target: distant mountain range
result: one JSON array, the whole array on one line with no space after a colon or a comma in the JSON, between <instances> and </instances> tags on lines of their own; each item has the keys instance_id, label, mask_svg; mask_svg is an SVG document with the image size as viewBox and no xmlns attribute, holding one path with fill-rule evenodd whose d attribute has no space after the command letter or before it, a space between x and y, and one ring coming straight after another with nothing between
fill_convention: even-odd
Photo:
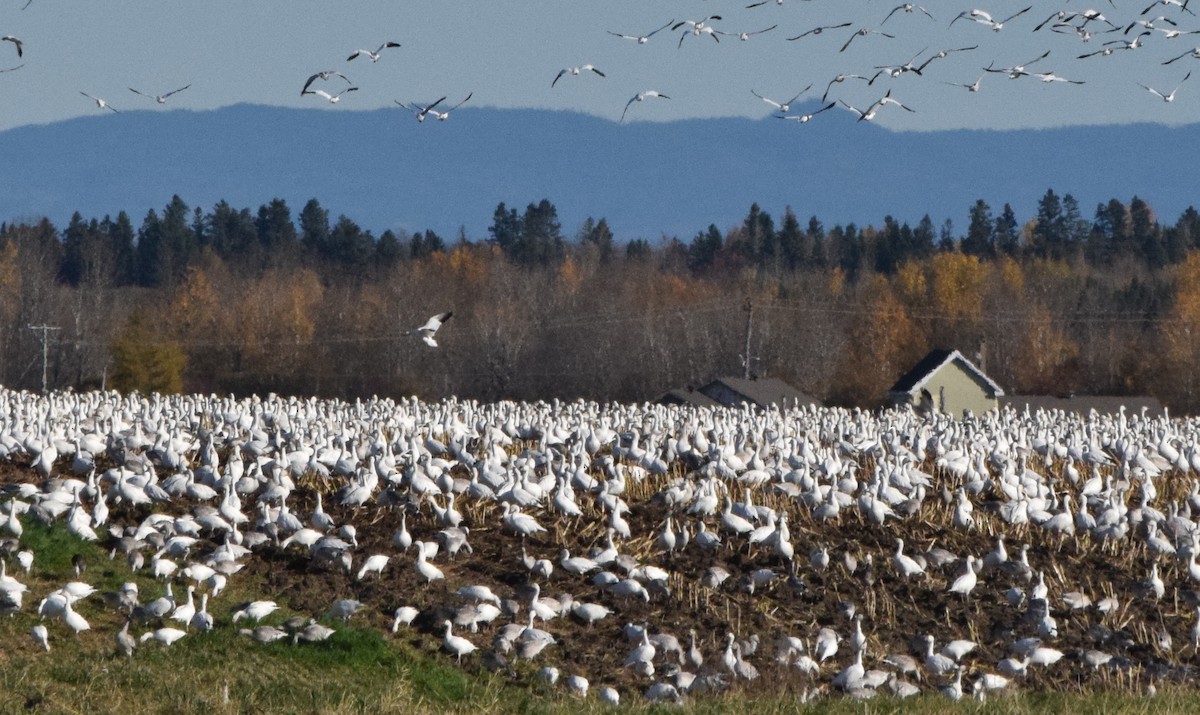
<instances>
[{"instance_id":1,"label":"distant mountain range","mask_svg":"<svg viewBox=\"0 0 1200 715\"><path fill-rule=\"evenodd\" d=\"M1174 128L1157 125L1085 126L1033 131L892 132L841 111L830 111L805 124L774 119L723 119L621 124L573 112L461 108L446 122L415 123L411 114L396 110L291 109L239 104L213 111L170 110L105 114L0 132L0 158L6 179L0 186L0 222L48 216L61 228L76 209L88 219L127 210L136 227L150 208L162 210L174 193L207 211L219 200L253 211L274 197L286 199L296 219L306 200L316 197L333 217L343 214L377 235L386 229L433 230L452 241L461 225L472 240L484 239L498 202L520 209L545 197L556 205L565 234L572 237L584 219L606 217L618 240L676 235L686 241L712 223L724 230L740 222L754 201L778 219L789 205L804 223L813 214L826 224L882 225L885 214L914 225L927 212L938 226L949 217L961 235L974 200L984 198L996 213L1008 201L1022 222L1030 219L1047 188L1076 197L1089 220L1098 202L1142 196L1165 222L1172 222L1190 205L1200 203L1200 185L1192 175L1200 157L1200 123Z\"/></svg>"}]
</instances>

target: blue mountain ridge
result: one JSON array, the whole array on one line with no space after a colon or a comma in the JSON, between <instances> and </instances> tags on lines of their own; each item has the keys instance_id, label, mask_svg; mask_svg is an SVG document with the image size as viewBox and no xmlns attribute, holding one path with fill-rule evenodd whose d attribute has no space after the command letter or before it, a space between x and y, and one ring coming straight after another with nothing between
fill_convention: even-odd
<instances>
[{"instance_id":1,"label":"blue mountain ridge","mask_svg":"<svg viewBox=\"0 0 1200 715\"><path fill-rule=\"evenodd\" d=\"M768 117L756 120L732 118L621 124L575 112L462 107L448 121L419 124L401 110L291 109L242 104L209 111L173 110L96 115L0 132L0 155L7 179L0 193L0 221L48 217L62 228L76 209L87 219L126 210L137 227L149 208L162 209L174 194L207 211L220 199L252 210L275 197L286 199L296 219L305 201L315 196L333 217L343 214L370 231L432 229L452 241L462 226L471 240L483 239L499 201L518 209L546 197L556 205L565 235L572 236L586 217L606 218L618 240L676 235L686 241L712 223L724 230L740 222L754 201L779 220L789 205L804 224L814 214L829 228L835 224L882 225L885 215L914 224L926 213L938 224L951 217L959 234L965 230L968 210L981 197L997 212L1008 201L1022 222L1032 217L1046 188L1074 196L1089 220L1097 203L1140 196L1168 223L1200 198L1187 173L1200 157L1200 124L1171 127L1150 124L1008 131L893 132L842 111L828 111L805 125Z\"/></svg>"}]
</instances>

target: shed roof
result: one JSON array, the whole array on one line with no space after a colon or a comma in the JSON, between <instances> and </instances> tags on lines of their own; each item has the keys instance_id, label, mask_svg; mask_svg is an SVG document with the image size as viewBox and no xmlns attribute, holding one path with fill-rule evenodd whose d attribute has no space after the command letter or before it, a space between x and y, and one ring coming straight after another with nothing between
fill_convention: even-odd
<instances>
[{"instance_id":1,"label":"shed roof","mask_svg":"<svg viewBox=\"0 0 1200 715\"><path fill-rule=\"evenodd\" d=\"M698 390L681 388L668 391L659 397L656 402L660 404L669 404L690 405L698 407L722 407L722 405Z\"/></svg>"},{"instance_id":2,"label":"shed roof","mask_svg":"<svg viewBox=\"0 0 1200 715\"><path fill-rule=\"evenodd\" d=\"M717 385L721 385L743 397L748 401L761 407L766 407L771 405L794 406L821 405L816 399L778 378L768 378L748 379L733 377L719 377L702 387L699 391L709 394L711 388Z\"/></svg>"},{"instance_id":3,"label":"shed roof","mask_svg":"<svg viewBox=\"0 0 1200 715\"><path fill-rule=\"evenodd\" d=\"M922 388L929 379L944 366L956 360L960 362L967 371L974 375L992 390L997 397L1005 395L1003 389L957 350L935 349L928 354L916 365L901 377L890 389L891 393L911 394Z\"/></svg>"}]
</instances>

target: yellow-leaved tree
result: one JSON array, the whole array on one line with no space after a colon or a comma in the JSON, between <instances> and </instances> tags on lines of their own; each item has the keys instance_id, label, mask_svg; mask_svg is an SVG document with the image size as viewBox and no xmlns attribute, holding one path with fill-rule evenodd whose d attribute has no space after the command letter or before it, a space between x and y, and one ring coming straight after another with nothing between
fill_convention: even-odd
<instances>
[{"instance_id":1,"label":"yellow-leaved tree","mask_svg":"<svg viewBox=\"0 0 1200 715\"><path fill-rule=\"evenodd\" d=\"M114 339L111 347L112 371L111 386L120 391L138 391L144 393L177 393L183 390L183 374L187 359L178 343L165 338L161 332L155 330L141 312L135 312Z\"/></svg>"},{"instance_id":2,"label":"yellow-leaved tree","mask_svg":"<svg viewBox=\"0 0 1200 715\"><path fill-rule=\"evenodd\" d=\"M1188 253L1184 261L1175 267L1173 305L1160 327L1162 348L1159 393L1176 395L1175 404L1185 411L1194 410L1200 403L1200 372L1194 368L1200 359L1200 252L1194 251Z\"/></svg>"},{"instance_id":3,"label":"yellow-leaved tree","mask_svg":"<svg viewBox=\"0 0 1200 715\"><path fill-rule=\"evenodd\" d=\"M845 348L840 358L834 382L834 400L841 403L860 405L878 405L884 401L887 389L920 358L926 344L923 331L910 317L905 307L884 277L877 273L864 278L859 290L862 312L851 326Z\"/></svg>"}]
</instances>

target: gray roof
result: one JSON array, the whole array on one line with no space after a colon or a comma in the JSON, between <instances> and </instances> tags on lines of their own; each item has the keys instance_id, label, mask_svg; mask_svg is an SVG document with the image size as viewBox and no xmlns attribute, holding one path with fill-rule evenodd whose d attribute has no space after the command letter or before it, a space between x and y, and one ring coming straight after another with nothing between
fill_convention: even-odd
<instances>
[{"instance_id":1,"label":"gray roof","mask_svg":"<svg viewBox=\"0 0 1200 715\"><path fill-rule=\"evenodd\" d=\"M732 377L719 377L702 387L700 391L711 396L717 386L722 386L742 397L746 401L764 408L773 405L792 407L797 406L821 405L816 399L785 382L776 378L768 378L748 379Z\"/></svg>"},{"instance_id":2,"label":"gray roof","mask_svg":"<svg viewBox=\"0 0 1200 715\"><path fill-rule=\"evenodd\" d=\"M999 398L999 402L1002 407L1009 407L1022 412L1027 406L1030 411L1042 410L1049 411L1054 410L1085 415L1094 410L1099 414L1116 414L1123 408L1128 413L1139 413L1144 409L1152 416L1164 415L1164 406L1157 398L1150 396L1075 395L1065 396L1043 395L1012 395Z\"/></svg>"},{"instance_id":3,"label":"gray roof","mask_svg":"<svg viewBox=\"0 0 1200 715\"><path fill-rule=\"evenodd\" d=\"M975 376L984 384L992 390L994 395L998 397L1005 394L1002 388L969 360L957 350L935 349L928 354L916 365L906 373L890 388L889 393L912 394L918 390L938 371L944 366L955 361L959 361L967 371Z\"/></svg>"},{"instance_id":4,"label":"gray roof","mask_svg":"<svg viewBox=\"0 0 1200 715\"><path fill-rule=\"evenodd\" d=\"M656 403L661 404L690 405L698 407L722 407L722 405L696 389L674 389L665 393L655 400Z\"/></svg>"}]
</instances>

